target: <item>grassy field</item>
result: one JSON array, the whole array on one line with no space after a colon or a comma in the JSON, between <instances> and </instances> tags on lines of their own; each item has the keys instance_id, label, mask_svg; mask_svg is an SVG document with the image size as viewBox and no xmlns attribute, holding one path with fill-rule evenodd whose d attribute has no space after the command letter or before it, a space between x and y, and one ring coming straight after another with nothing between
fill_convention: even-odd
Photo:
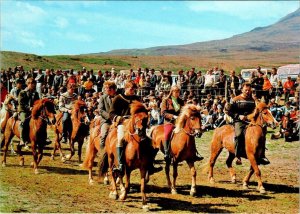
<instances>
[{"instance_id":1,"label":"grassy field","mask_svg":"<svg viewBox=\"0 0 300 214\"><path fill-rule=\"evenodd\" d=\"M270 140L270 135L274 130L270 131L267 136L267 156L272 163L267 166L261 166L262 177L267 193L263 195L256 191L256 181L255 176L252 177L249 190L242 190L242 180L249 168L249 163L244 158L242 166L235 166L237 173L237 184L230 183L230 177L225 164L227 152L222 152L215 166L215 176L216 183L212 186L207 179L207 164L210 154L210 142L212 135L212 131L204 133L201 139L197 139L197 148L205 158L202 162L196 162L197 174L197 193L195 198L189 195L190 184L191 180L188 167L185 162L179 166L178 187L178 195L171 195L167 187L164 172L159 172L151 177L146 189L149 204L151 212L172 213L191 213L195 212L206 213L299 213L299 142L286 143L283 139L277 140ZM90 187L88 183L88 173L80 168L75 155L72 161L62 163L58 155L54 161L50 160L50 153L52 149L52 144L46 148L44 157L40 165L40 174L35 175L30 165L32 158L30 152L26 152L24 168L18 165L18 158L14 155L9 155L6 167L0 167L1 179L0 212L30 212L49 213L58 212L73 213L125 212L142 212L139 188L139 171L133 171L131 192L126 201L112 200L108 198L110 187L103 184L101 178L96 178L96 183ZM159 165L164 166L161 152L156 158ZM67 145L63 145L64 152L68 153ZM53 136L51 130L49 136Z\"/></svg>"}]
</instances>

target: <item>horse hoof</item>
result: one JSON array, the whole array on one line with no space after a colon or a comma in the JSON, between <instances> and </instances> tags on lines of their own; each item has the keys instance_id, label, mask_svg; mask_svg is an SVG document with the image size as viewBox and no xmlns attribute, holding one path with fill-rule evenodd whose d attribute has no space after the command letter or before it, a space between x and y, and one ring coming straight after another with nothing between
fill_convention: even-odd
<instances>
[{"instance_id":1,"label":"horse hoof","mask_svg":"<svg viewBox=\"0 0 300 214\"><path fill-rule=\"evenodd\" d=\"M89 185L94 185L94 183L95 183L93 179L89 179Z\"/></svg>"},{"instance_id":2,"label":"horse hoof","mask_svg":"<svg viewBox=\"0 0 300 214\"><path fill-rule=\"evenodd\" d=\"M122 192L119 197L119 199L124 201L125 199L126 201L126 192Z\"/></svg>"},{"instance_id":3,"label":"horse hoof","mask_svg":"<svg viewBox=\"0 0 300 214\"><path fill-rule=\"evenodd\" d=\"M243 183L243 188L244 190L248 190L249 188L247 183Z\"/></svg>"},{"instance_id":4,"label":"horse hoof","mask_svg":"<svg viewBox=\"0 0 300 214\"><path fill-rule=\"evenodd\" d=\"M149 206L147 205L143 205L142 208L145 212L148 212L149 210Z\"/></svg>"},{"instance_id":5,"label":"horse hoof","mask_svg":"<svg viewBox=\"0 0 300 214\"><path fill-rule=\"evenodd\" d=\"M2 167L6 167L6 163L4 161L2 164Z\"/></svg>"},{"instance_id":6,"label":"horse hoof","mask_svg":"<svg viewBox=\"0 0 300 214\"><path fill-rule=\"evenodd\" d=\"M61 161L64 163L67 161L65 157L61 157Z\"/></svg>"},{"instance_id":7,"label":"horse hoof","mask_svg":"<svg viewBox=\"0 0 300 214\"><path fill-rule=\"evenodd\" d=\"M31 162L30 165L32 168L34 166L34 162Z\"/></svg>"},{"instance_id":8,"label":"horse hoof","mask_svg":"<svg viewBox=\"0 0 300 214\"><path fill-rule=\"evenodd\" d=\"M232 178L231 181L232 184L235 184L236 182L236 178Z\"/></svg>"},{"instance_id":9,"label":"horse hoof","mask_svg":"<svg viewBox=\"0 0 300 214\"><path fill-rule=\"evenodd\" d=\"M176 195L177 193L176 189L172 189L171 192L172 195Z\"/></svg>"},{"instance_id":10,"label":"horse hoof","mask_svg":"<svg viewBox=\"0 0 300 214\"><path fill-rule=\"evenodd\" d=\"M264 187L260 187L259 190L260 193L262 194L266 194L265 188Z\"/></svg>"},{"instance_id":11,"label":"horse hoof","mask_svg":"<svg viewBox=\"0 0 300 214\"><path fill-rule=\"evenodd\" d=\"M196 194L196 192L194 191L190 191L190 196L193 196L193 198Z\"/></svg>"},{"instance_id":12,"label":"horse hoof","mask_svg":"<svg viewBox=\"0 0 300 214\"><path fill-rule=\"evenodd\" d=\"M110 199L117 200L118 196L117 193L110 192L109 197Z\"/></svg>"},{"instance_id":13,"label":"horse hoof","mask_svg":"<svg viewBox=\"0 0 300 214\"><path fill-rule=\"evenodd\" d=\"M24 166L24 161L20 161L19 164L20 166Z\"/></svg>"},{"instance_id":14,"label":"horse hoof","mask_svg":"<svg viewBox=\"0 0 300 214\"><path fill-rule=\"evenodd\" d=\"M38 169L35 169L34 172L34 174L39 174Z\"/></svg>"},{"instance_id":15,"label":"horse hoof","mask_svg":"<svg viewBox=\"0 0 300 214\"><path fill-rule=\"evenodd\" d=\"M52 160L54 160L54 156L52 154L50 158Z\"/></svg>"},{"instance_id":16,"label":"horse hoof","mask_svg":"<svg viewBox=\"0 0 300 214\"><path fill-rule=\"evenodd\" d=\"M210 184L215 184L215 182L214 178L210 178L209 180Z\"/></svg>"},{"instance_id":17,"label":"horse hoof","mask_svg":"<svg viewBox=\"0 0 300 214\"><path fill-rule=\"evenodd\" d=\"M71 158L71 154L69 154L64 157L68 160L72 159Z\"/></svg>"},{"instance_id":18,"label":"horse hoof","mask_svg":"<svg viewBox=\"0 0 300 214\"><path fill-rule=\"evenodd\" d=\"M105 185L109 185L109 181L107 177L105 177L103 181L104 186Z\"/></svg>"}]
</instances>

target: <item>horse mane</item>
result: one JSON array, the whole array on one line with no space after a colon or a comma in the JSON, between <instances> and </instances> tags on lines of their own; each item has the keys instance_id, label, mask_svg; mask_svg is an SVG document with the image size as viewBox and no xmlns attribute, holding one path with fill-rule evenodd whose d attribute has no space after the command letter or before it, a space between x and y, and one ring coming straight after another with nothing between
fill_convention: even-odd
<instances>
[{"instance_id":1,"label":"horse mane","mask_svg":"<svg viewBox=\"0 0 300 214\"><path fill-rule=\"evenodd\" d=\"M73 108L71 113L72 115L76 115L76 119L77 117L77 115L80 109L80 107L85 106L86 106L86 103L84 101L80 100L76 100L74 103Z\"/></svg>"},{"instance_id":2,"label":"horse mane","mask_svg":"<svg viewBox=\"0 0 300 214\"><path fill-rule=\"evenodd\" d=\"M263 102L259 102L256 106L255 110L249 115L248 114L248 119L253 122L255 122L257 119L261 111L267 108L268 108L267 104Z\"/></svg>"},{"instance_id":3,"label":"horse mane","mask_svg":"<svg viewBox=\"0 0 300 214\"><path fill-rule=\"evenodd\" d=\"M130 105L130 112L132 116L135 114L143 112L148 113L148 111L145 106L145 105L138 101L133 101Z\"/></svg>"},{"instance_id":4,"label":"horse mane","mask_svg":"<svg viewBox=\"0 0 300 214\"><path fill-rule=\"evenodd\" d=\"M44 104L48 102L52 102L47 98L42 98L44 99L40 99L36 101L35 100L33 107L32 112L31 114L34 119L37 119L39 117Z\"/></svg>"},{"instance_id":5,"label":"horse mane","mask_svg":"<svg viewBox=\"0 0 300 214\"><path fill-rule=\"evenodd\" d=\"M193 104L186 104L181 110L181 111L176 121L175 126L174 132L177 133L183 128L186 122L187 118L188 118L193 114L191 113L198 112L200 115L200 107L197 106Z\"/></svg>"}]
</instances>

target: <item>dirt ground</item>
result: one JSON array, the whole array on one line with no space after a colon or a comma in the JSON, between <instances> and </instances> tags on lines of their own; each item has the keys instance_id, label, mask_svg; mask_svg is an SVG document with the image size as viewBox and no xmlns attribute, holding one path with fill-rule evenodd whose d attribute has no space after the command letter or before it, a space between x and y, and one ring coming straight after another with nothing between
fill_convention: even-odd
<instances>
[{"instance_id":1,"label":"dirt ground","mask_svg":"<svg viewBox=\"0 0 300 214\"><path fill-rule=\"evenodd\" d=\"M267 136L267 157L272 161L270 165L260 167L265 188L268 193L260 194L256 189L257 184L255 176L252 177L249 190L242 190L242 180L249 168L249 162L244 159L242 166L235 166L237 174L237 183L232 185L225 163L227 151L222 152L215 166L215 176L216 183L212 186L207 180L207 164L210 154L210 142L212 135L212 131L204 133L201 139L197 139L197 148L205 158L202 162L196 162L197 176L197 193L195 198L189 195L191 178L187 164L183 162L179 167L179 175L177 180L178 188L178 195L172 195L167 187L164 171L157 173L151 177L146 189L150 212L175 213L191 213L195 212L206 213L299 213L299 157L300 151L299 142L286 143L283 139L277 140L270 140L271 129ZM139 171L133 171L131 191L126 201L114 200L108 198L110 187L103 184L101 179L96 178L96 183L92 186L88 184L88 173L80 168L76 156L70 161L63 164L58 155L54 161L50 160L50 153L52 149L52 145L46 147L45 154L40 166L40 173L35 175L30 165L32 158L31 153L27 151L25 157L25 167L20 167L17 156L9 154L6 167L0 167L1 179L0 212L27 212L52 213L56 212L73 213L120 212L124 213L137 212L143 212L139 188ZM164 166L161 153L156 157L158 164ZM64 152L68 153L68 147L63 144Z\"/></svg>"}]
</instances>

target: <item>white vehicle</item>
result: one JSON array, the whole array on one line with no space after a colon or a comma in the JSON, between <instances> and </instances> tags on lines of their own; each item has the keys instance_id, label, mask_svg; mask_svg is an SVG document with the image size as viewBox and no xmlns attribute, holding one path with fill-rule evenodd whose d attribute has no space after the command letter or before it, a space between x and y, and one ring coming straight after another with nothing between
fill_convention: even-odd
<instances>
[{"instance_id":1,"label":"white vehicle","mask_svg":"<svg viewBox=\"0 0 300 214\"><path fill-rule=\"evenodd\" d=\"M241 71L241 75L243 79L247 82L249 81L253 73L254 73L256 77L258 74L258 72L256 68L252 68L250 69L242 69ZM270 68L261 68L261 72L263 72L265 74L269 75L271 73L272 69Z\"/></svg>"},{"instance_id":2,"label":"white vehicle","mask_svg":"<svg viewBox=\"0 0 300 214\"><path fill-rule=\"evenodd\" d=\"M290 64L288 65L282 66L277 69L277 73L279 78L282 82L283 85L286 80L289 75L293 81L294 80L295 81L300 73L300 64Z\"/></svg>"}]
</instances>

